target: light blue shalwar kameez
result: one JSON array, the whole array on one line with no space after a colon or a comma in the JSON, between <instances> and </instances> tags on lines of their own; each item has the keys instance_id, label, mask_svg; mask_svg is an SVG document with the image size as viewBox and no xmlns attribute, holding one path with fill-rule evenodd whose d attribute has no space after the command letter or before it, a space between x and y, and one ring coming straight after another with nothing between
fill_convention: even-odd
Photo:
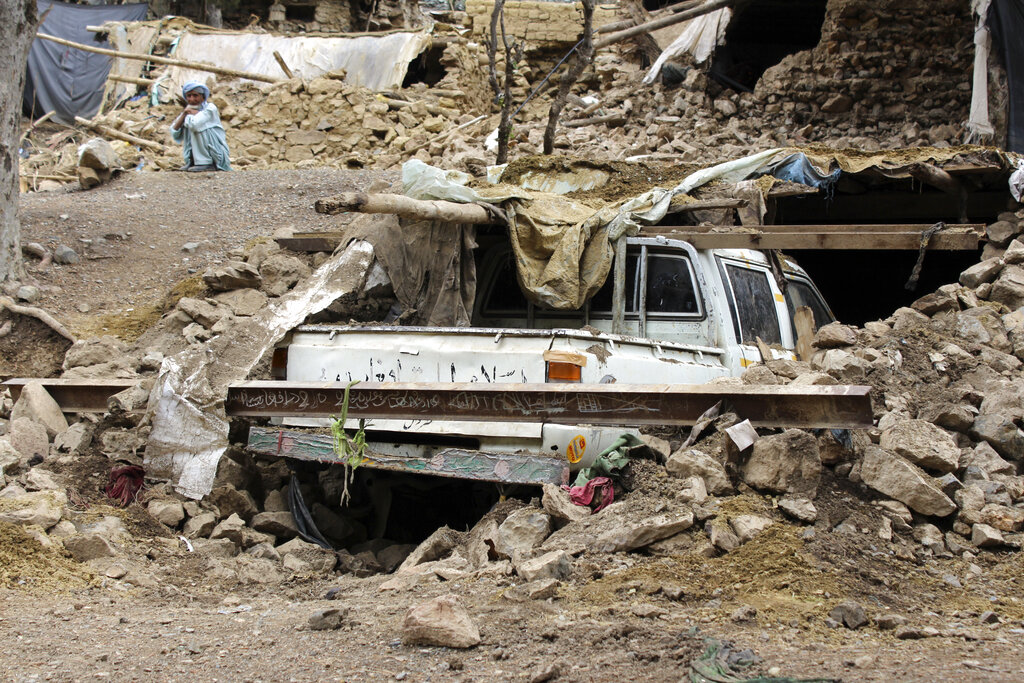
<instances>
[{"instance_id":1,"label":"light blue shalwar kameez","mask_svg":"<svg viewBox=\"0 0 1024 683\"><path fill-rule=\"evenodd\" d=\"M218 170L226 171L231 170L225 132L220 120L218 108L206 98L197 114L186 116L180 129L171 131L173 140L183 145L183 156L186 167L212 165ZM204 86L200 86L207 98L209 92ZM193 89L187 84L185 92Z\"/></svg>"}]
</instances>

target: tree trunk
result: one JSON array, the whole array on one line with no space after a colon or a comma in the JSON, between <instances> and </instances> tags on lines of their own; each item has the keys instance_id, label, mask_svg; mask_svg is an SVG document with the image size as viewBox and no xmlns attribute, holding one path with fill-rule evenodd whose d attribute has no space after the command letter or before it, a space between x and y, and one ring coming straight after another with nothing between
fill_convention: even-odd
<instances>
[{"instance_id":1,"label":"tree trunk","mask_svg":"<svg viewBox=\"0 0 1024 683\"><path fill-rule=\"evenodd\" d=\"M19 183L19 155L20 123L27 56L37 27L37 6L35 0L0 0L0 64L4 65L8 77L0 80L0 281L20 278L23 273L20 244L20 227L18 215Z\"/></svg>"},{"instance_id":2,"label":"tree trunk","mask_svg":"<svg viewBox=\"0 0 1024 683\"><path fill-rule=\"evenodd\" d=\"M583 38L571 60L568 70L562 77L559 83L558 90L550 108L548 120L543 139L543 154L548 155L552 154L554 146L554 138L558 120L567 100L570 90L584 70L593 60L594 50L592 38L593 30L594 0L583 0L584 26Z\"/></svg>"}]
</instances>

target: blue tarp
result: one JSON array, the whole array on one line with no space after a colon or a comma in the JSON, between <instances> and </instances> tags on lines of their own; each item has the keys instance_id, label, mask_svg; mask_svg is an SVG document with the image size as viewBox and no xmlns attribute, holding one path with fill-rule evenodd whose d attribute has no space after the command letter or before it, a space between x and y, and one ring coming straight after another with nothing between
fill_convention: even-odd
<instances>
[{"instance_id":1,"label":"blue tarp","mask_svg":"<svg viewBox=\"0 0 1024 683\"><path fill-rule=\"evenodd\" d=\"M783 181L788 181L800 183L822 189L829 192L842 173L841 169L837 168L827 175L823 175L811 164L803 153L796 153L788 156L776 162L771 163L759 172L758 176L769 175Z\"/></svg>"},{"instance_id":2,"label":"blue tarp","mask_svg":"<svg viewBox=\"0 0 1024 683\"><path fill-rule=\"evenodd\" d=\"M112 57L88 52L36 38L33 42L28 59L23 104L26 115L37 118L51 111L55 112L53 119L64 124L73 124L75 116L90 118L97 113L102 103L103 92ZM81 5L45 0L37 0L39 16L48 11L39 29L41 33L92 46L110 48L105 40L97 40L97 34L87 30L86 26L103 24L108 21L137 21L145 19L148 8L147 3L118 5Z\"/></svg>"}]
</instances>

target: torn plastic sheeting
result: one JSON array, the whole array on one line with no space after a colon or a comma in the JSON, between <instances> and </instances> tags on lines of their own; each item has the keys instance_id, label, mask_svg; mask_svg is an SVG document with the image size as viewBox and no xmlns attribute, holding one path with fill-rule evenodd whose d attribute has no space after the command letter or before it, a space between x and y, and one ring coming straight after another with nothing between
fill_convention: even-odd
<instances>
[{"instance_id":1,"label":"torn plastic sheeting","mask_svg":"<svg viewBox=\"0 0 1024 683\"><path fill-rule=\"evenodd\" d=\"M795 153L772 163L757 172L757 176L769 175L779 180L795 182L814 187L829 190L838 180L843 171L838 167L828 173L824 173L812 164L804 153Z\"/></svg>"},{"instance_id":2,"label":"torn plastic sheeting","mask_svg":"<svg viewBox=\"0 0 1024 683\"><path fill-rule=\"evenodd\" d=\"M400 88L408 70L408 66L429 44L431 36L422 32L402 32L379 36L339 37L293 37L246 33L198 33L184 32L172 56L176 59L213 64L220 67L285 79L284 72L272 54L276 51L280 54L296 78L311 79L338 69L346 69L345 83L352 86L361 86L377 91ZM217 80L215 74L172 66L167 71L166 88L161 101L171 101L186 82L194 80L209 85Z\"/></svg>"},{"instance_id":3,"label":"torn plastic sheeting","mask_svg":"<svg viewBox=\"0 0 1024 683\"><path fill-rule=\"evenodd\" d=\"M152 425L144 460L147 475L169 480L181 494L198 499L211 492L220 458L228 447L228 423L223 404L228 385L246 379L269 350L309 316L322 310L338 298L362 287L373 258L373 247L365 241L355 241L322 264L311 277L288 293L270 303L256 315L236 322L231 328L204 345L190 348L165 360L150 395L147 413Z\"/></svg>"},{"instance_id":4,"label":"torn plastic sheeting","mask_svg":"<svg viewBox=\"0 0 1024 683\"><path fill-rule=\"evenodd\" d=\"M774 148L697 171L689 175L672 190L672 194L688 194L694 189L714 180L730 183L737 182L748 178L762 168L777 155L784 151L779 148Z\"/></svg>"},{"instance_id":5,"label":"torn plastic sheeting","mask_svg":"<svg viewBox=\"0 0 1024 683\"><path fill-rule=\"evenodd\" d=\"M658 77L664 64L671 59L690 53L698 65L708 59L717 47L724 39L726 29L732 17L732 11L727 7L685 22L683 30L675 40L662 52L643 79L643 84L651 84Z\"/></svg>"}]
</instances>

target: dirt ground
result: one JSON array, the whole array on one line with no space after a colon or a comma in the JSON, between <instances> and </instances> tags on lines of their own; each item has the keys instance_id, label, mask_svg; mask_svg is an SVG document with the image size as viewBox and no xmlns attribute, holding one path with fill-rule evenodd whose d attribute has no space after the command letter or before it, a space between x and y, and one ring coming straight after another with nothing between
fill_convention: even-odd
<instances>
[{"instance_id":1,"label":"dirt ground","mask_svg":"<svg viewBox=\"0 0 1024 683\"><path fill-rule=\"evenodd\" d=\"M331 681L546 681L691 680L691 664L716 640L754 651L757 661L743 674L852 681L1020 681L1024 676L1019 650L1024 643L1024 560L1019 553L982 551L973 561L928 557L878 540L881 515L867 492L846 481L823 482L815 526L787 523L768 497L747 492L727 504L780 522L732 553L710 559L697 552L698 528L676 552L579 556L570 579L549 599L528 599L517 589L515 576L473 576L427 581L396 590L380 589L390 576L294 575L253 562L220 562L198 557L135 503L124 511L103 505L101 495L109 462L96 453L56 471L74 482L71 499L79 514L90 519L119 516L130 533L106 568L85 567L12 526L0 527L0 669L4 680ZM21 197L24 242L71 246L83 257L80 263L30 272L45 292L39 304L83 336L116 332L130 338L158 315L174 291L213 263L280 228L327 230L346 219L322 216L312 210L314 200L343 191L366 188L382 174L311 169L210 174L130 174L89 192L40 193ZM448 592L459 596L481 630L482 644L467 650L403 645L399 628L407 608ZM67 342L24 320L0 345L1 374L56 375ZM859 602L872 618L899 613L921 638L903 639L872 624L855 631L826 625L829 610L844 599ZM636 502L670 499L679 481L650 470L630 495ZM348 608L342 629L310 631L306 621L317 609ZM189 241L201 244L194 253L181 250ZM986 611L999 620L983 624Z\"/></svg>"}]
</instances>

